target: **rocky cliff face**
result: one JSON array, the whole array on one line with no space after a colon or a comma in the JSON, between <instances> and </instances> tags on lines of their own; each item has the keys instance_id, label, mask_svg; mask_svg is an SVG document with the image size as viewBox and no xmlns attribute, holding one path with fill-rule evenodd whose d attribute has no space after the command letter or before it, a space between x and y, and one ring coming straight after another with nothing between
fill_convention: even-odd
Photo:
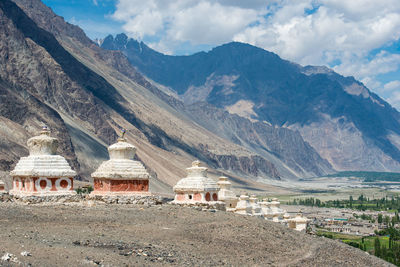
<instances>
[{"instance_id":1,"label":"rocky cliff face","mask_svg":"<svg viewBox=\"0 0 400 267\"><path fill-rule=\"evenodd\" d=\"M212 105L201 102L185 106L185 111L196 121L206 128L220 136L246 148L274 163L279 173L284 177L296 176L299 177L322 175L332 172L332 168L328 161L322 158L308 143L304 141L299 132L296 132L286 128L272 126L264 122L252 121L235 114L231 114L224 110L219 109Z\"/></svg>"},{"instance_id":2,"label":"rocky cliff face","mask_svg":"<svg viewBox=\"0 0 400 267\"><path fill-rule=\"evenodd\" d=\"M108 36L102 43L102 48L122 51L133 65L149 78L174 90L187 105L201 102L205 102L254 121L280 127L285 127L298 131L307 142L337 170L351 170L400 171L400 147L398 142L400 135L400 114L378 96L372 93L361 83L350 77L344 77L324 67L302 66L283 60L275 54L247 44L239 43L230 43L215 48L209 52L203 52L188 56L166 56L122 34L115 38Z\"/></svg>"},{"instance_id":3,"label":"rocky cliff face","mask_svg":"<svg viewBox=\"0 0 400 267\"><path fill-rule=\"evenodd\" d=\"M281 171L283 163L278 156L274 158L275 162L261 154L212 131L196 122L185 109L183 103L155 86L133 68L121 51L103 50L90 41L78 27L66 23L38 0L5 0L0 2L0 97L1 101L0 118L7 127L0 130L5 136L0 145L0 165L2 172L11 169L19 157L26 155L25 141L31 136L44 124L48 125L61 142L59 153L66 157L83 178L87 179L100 162L107 158L106 146L114 142L120 128L127 128L127 139L138 147L138 156L154 176L153 191L167 191L179 179L185 175L184 170L195 157L209 165L211 175L222 173L235 177L236 182L252 187L251 179L286 178ZM288 177L296 177L299 173Z\"/></svg>"}]
</instances>

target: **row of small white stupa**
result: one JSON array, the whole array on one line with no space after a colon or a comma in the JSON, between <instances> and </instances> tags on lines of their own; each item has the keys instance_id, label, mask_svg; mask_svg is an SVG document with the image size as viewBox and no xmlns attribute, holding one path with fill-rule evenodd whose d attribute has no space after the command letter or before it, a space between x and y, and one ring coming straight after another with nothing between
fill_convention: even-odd
<instances>
[{"instance_id":1,"label":"row of small white stupa","mask_svg":"<svg viewBox=\"0 0 400 267\"><path fill-rule=\"evenodd\" d=\"M291 228L301 231L306 229L309 220L300 214L293 218L284 210L280 208L280 203L276 197L271 200L265 199L261 202L253 195L252 196L242 195L238 198L231 189L231 184L225 176L220 177L217 183L212 179L207 177L207 168L200 166L200 161L194 161L191 168L187 168L187 177L182 179L174 186L175 198L173 202L177 204L200 204L204 203L215 204L219 202L224 203L227 211L233 212L238 214L263 217L264 219L287 224Z\"/></svg>"},{"instance_id":2,"label":"row of small white stupa","mask_svg":"<svg viewBox=\"0 0 400 267\"><path fill-rule=\"evenodd\" d=\"M187 169L187 177L180 180L173 188L175 193L174 204L188 205L205 204L225 204L226 210L240 214L263 217L267 220L286 223L292 228L299 230L304 230L309 220L299 215L292 219L280 206L278 199L274 198L270 201L265 200L259 203L255 196L242 195L238 198L231 190L231 184L226 177L220 177L218 183L207 176L207 168L200 166L200 161L194 161L191 167ZM12 187L10 194L18 196L36 196L69 195L76 194L73 185L75 173L62 156L56 154L58 143L57 139L50 136L50 131L45 125L39 135L31 138L27 142L30 153L28 157L22 157L10 174L12 178ZM123 132L117 143L108 147L110 160L103 162L95 172L91 175L94 180L94 189L91 195L109 195L113 196L124 195L139 195L143 196L150 195L149 188L149 180L150 176L141 162L133 160L136 151L135 147L127 142ZM0 181L0 191L4 189L4 183Z\"/></svg>"}]
</instances>

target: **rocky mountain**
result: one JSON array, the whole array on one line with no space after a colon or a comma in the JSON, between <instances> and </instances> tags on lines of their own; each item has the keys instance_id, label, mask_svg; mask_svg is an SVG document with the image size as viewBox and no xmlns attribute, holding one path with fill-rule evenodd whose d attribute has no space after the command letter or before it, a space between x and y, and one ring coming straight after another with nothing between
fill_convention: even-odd
<instances>
[{"instance_id":1,"label":"rocky mountain","mask_svg":"<svg viewBox=\"0 0 400 267\"><path fill-rule=\"evenodd\" d=\"M127 139L138 148L137 158L143 162L153 177L151 187L154 192L168 192L177 180L185 176L185 169L195 158L199 159L210 168L210 177L223 174L229 176L237 188L260 190L279 190L261 182L267 179L283 179L317 175L333 172L330 164L324 160L294 131L247 120L211 105L186 105L167 89L146 78L132 66L123 52L102 49L88 38L80 28L66 22L38 0L2 0L0 4L0 124L0 173L3 177L16 163L20 156L27 156L26 140L37 133L43 124L48 125L61 144L57 151L67 159L82 179L87 180L100 162L108 157L106 147L114 142L121 128L127 129Z\"/></svg>"},{"instance_id":2,"label":"rocky mountain","mask_svg":"<svg viewBox=\"0 0 400 267\"><path fill-rule=\"evenodd\" d=\"M110 35L103 40L101 48L121 51L140 72L172 92L187 105L205 102L216 107L248 119L254 123L286 128L298 131L311 146L337 170L400 171L400 113L352 77L344 77L325 67L306 66L306 67L281 59L278 55L247 44L233 42L215 48L208 52L202 52L187 56L171 56L160 53L150 48L142 42L130 39L124 33L114 37Z\"/></svg>"}]
</instances>

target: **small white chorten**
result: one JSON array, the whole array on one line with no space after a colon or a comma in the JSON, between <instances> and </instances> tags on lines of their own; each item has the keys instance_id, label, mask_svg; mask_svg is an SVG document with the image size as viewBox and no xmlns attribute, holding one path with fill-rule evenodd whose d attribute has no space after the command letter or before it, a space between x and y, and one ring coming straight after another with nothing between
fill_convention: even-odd
<instances>
[{"instance_id":1,"label":"small white chorten","mask_svg":"<svg viewBox=\"0 0 400 267\"><path fill-rule=\"evenodd\" d=\"M265 220L273 220L273 212L271 208L270 207L271 202L269 202L267 198L264 198L262 202L259 202L260 207L261 205L262 212L264 216Z\"/></svg>"},{"instance_id":2,"label":"small white chorten","mask_svg":"<svg viewBox=\"0 0 400 267\"><path fill-rule=\"evenodd\" d=\"M252 215L252 207L249 200L249 196L245 195L241 195L239 198L239 200L236 206L235 213L245 215Z\"/></svg>"},{"instance_id":3,"label":"small white chorten","mask_svg":"<svg viewBox=\"0 0 400 267\"><path fill-rule=\"evenodd\" d=\"M221 176L220 178L219 176L219 180L217 183L220 188L219 192L218 193L218 199L221 201L225 202L226 207L226 211L234 211L237 203L238 199L233 191L231 191L231 183L229 182L227 177L223 176Z\"/></svg>"},{"instance_id":4,"label":"small white chorten","mask_svg":"<svg viewBox=\"0 0 400 267\"><path fill-rule=\"evenodd\" d=\"M287 219L289 228L299 231L302 231L307 229L307 226L310 220L309 218L304 217L302 213L298 213L295 218Z\"/></svg>"},{"instance_id":5,"label":"small white chorten","mask_svg":"<svg viewBox=\"0 0 400 267\"><path fill-rule=\"evenodd\" d=\"M271 202L270 203L270 208L272 212L273 216L273 221L278 222L282 219L284 213L285 215L286 211L280 208L280 203L277 198L273 198Z\"/></svg>"},{"instance_id":6,"label":"small white chorten","mask_svg":"<svg viewBox=\"0 0 400 267\"><path fill-rule=\"evenodd\" d=\"M45 125L39 135L29 139L27 143L30 153L28 157L22 157L10 174L12 176L13 184L12 190L9 192L14 195L35 195L39 196L56 195L72 195L77 193L73 189L73 177L77 174L71 168L64 157L55 154L58 147L58 141L56 138L50 137L50 131Z\"/></svg>"},{"instance_id":7,"label":"small white chorten","mask_svg":"<svg viewBox=\"0 0 400 267\"><path fill-rule=\"evenodd\" d=\"M286 212L283 216L283 220L284 222L288 222L289 218L290 220L290 215Z\"/></svg>"},{"instance_id":8,"label":"small white chorten","mask_svg":"<svg viewBox=\"0 0 400 267\"><path fill-rule=\"evenodd\" d=\"M151 195L149 191L149 175L142 163L133 159L136 152L136 147L126 141L124 137L125 131L124 129L121 135L116 143L108 147L110 159L102 163L95 172L91 174L91 175L94 180L94 189L91 195Z\"/></svg>"},{"instance_id":9,"label":"small white chorten","mask_svg":"<svg viewBox=\"0 0 400 267\"><path fill-rule=\"evenodd\" d=\"M173 203L182 204L203 203L207 203L219 201L218 194L220 189L217 184L213 179L207 177L207 168L203 167L200 167L200 162L196 160L192 163L192 167L186 169L187 171L187 177L180 180L177 183L173 188L175 194L175 198Z\"/></svg>"},{"instance_id":10,"label":"small white chorten","mask_svg":"<svg viewBox=\"0 0 400 267\"><path fill-rule=\"evenodd\" d=\"M262 210L260 206L257 201L257 199L255 195L251 195L251 197L249 199L250 204L252 208L252 215L255 216L263 216Z\"/></svg>"}]
</instances>

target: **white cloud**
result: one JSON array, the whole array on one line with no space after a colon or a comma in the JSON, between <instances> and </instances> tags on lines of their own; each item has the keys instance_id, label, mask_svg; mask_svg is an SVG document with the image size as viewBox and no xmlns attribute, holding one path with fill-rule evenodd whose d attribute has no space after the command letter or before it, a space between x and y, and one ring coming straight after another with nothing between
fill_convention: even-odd
<instances>
[{"instance_id":1,"label":"white cloud","mask_svg":"<svg viewBox=\"0 0 400 267\"><path fill-rule=\"evenodd\" d=\"M388 92L399 91L400 93L400 80L396 80L389 82L385 84L383 88L384 90L384 91Z\"/></svg>"},{"instance_id":2,"label":"white cloud","mask_svg":"<svg viewBox=\"0 0 400 267\"><path fill-rule=\"evenodd\" d=\"M148 38L152 40L151 45L163 52L171 53L181 45L189 43L193 45L205 44L216 45L234 40L252 44L276 53L282 57L306 65L327 65L344 75L352 75L377 91L385 89L377 79L377 75L399 70L400 54L385 53L382 48L400 39L400 7L399 0L285 0L255 0L251 1L231 0L179 0L175 1L153 0L119 0L113 18L124 23L124 29L130 36L141 39ZM381 50L371 56L371 50Z\"/></svg>"},{"instance_id":3,"label":"white cloud","mask_svg":"<svg viewBox=\"0 0 400 267\"><path fill-rule=\"evenodd\" d=\"M166 50L174 50L174 46L179 46L180 43L188 42L193 45L206 44L220 44L226 42L231 41L236 33L244 30L252 24L263 20L263 17L267 12L265 1L249 1L248 5L243 1L230 1L226 0L214 1L209 0L205 1L187 0L170 1L156 0L140 1L142 0L120 0L117 5L117 9L113 15L114 19L124 22L124 30L131 36L140 39L147 37L157 37L161 43L155 46L160 47L166 47Z\"/></svg>"},{"instance_id":4,"label":"white cloud","mask_svg":"<svg viewBox=\"0 0 400 267\"><path fill-rule=\"evenodd\" d=\"M400 54L392 54L382 51L369 60L366 58L359 58L355 56L349 56L343 59L343 63L333 68L338 72L344 75L352 75L356 73L357 78L362 79L366 77L374 76L390 72L395 71L399 68L400 64Z\"/></svg>"},{"instance_id":5,"label":"white cloud","mask_svg":"<svg viewBox=\"0 0 400 267\"><path fill-rule=\"evenodd\" d=\"M385 94L385 100L398 110L400 110L400 80L394 80L382 85L378 89L384 96Z\"/></svg>"},{"instance_id":6,"label":"white cloud","mask_svg":"<svg viewBox=\"0 0 400 267\"><path fill-rule=\"evenodd\" d=\"M398 110L400 110L400 91L394 91L386 100L394 107Z\"/></svg>"}]
</instances>

